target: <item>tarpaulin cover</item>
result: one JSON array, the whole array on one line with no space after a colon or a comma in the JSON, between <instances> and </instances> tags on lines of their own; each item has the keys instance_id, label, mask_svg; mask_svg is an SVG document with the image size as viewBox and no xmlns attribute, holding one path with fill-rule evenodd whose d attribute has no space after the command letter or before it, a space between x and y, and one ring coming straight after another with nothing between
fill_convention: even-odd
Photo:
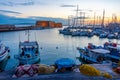
<instances>
[{"instance_id":1,"label":"tarpaulin cover","mask_svg":"<svg viewBox=\"0 0 120 80\"><path fill-rule=\"evenodd\" d=\"M74 60L73 60L69 58L62 58L58 60L55 62L55 65L59 66L58 67L58 69L71 67L75 65L75 64Z\"/></svg>"}]
</instances>

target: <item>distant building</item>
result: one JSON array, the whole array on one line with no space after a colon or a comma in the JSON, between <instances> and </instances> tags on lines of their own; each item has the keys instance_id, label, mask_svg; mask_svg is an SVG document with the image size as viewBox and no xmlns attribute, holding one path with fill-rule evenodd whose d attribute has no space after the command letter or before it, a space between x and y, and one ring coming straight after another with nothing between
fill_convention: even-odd
<instances>
[{"instance_id":1,"label":"distant building","mask_svg":"<svg viewBox=\"0 0 120 80\"><path fill-rule=\"evenodd\" d=\"M56 23L55 26L57 28L62 28L62 23Z\"/></svg>"},{"instance_id":2,"label":"distant building","mask_svg":"<svg viewBox=\"0 0 120 80\"><path fill-rule=\"evenodd\" d=\"M62 27L62 23L56 23L53 21L38 21L37 20L36 25L35 27L39 27L48 28L58 28Z\"/></svg>"},{"instance_id":3,"label":"distant building","mask_svg":"<svg viewBox=\"0 0 120 80\"><path fill-rule=\"evenodd\" d=\"M37 21L36 23L36 27L48 27L49 26L49 22L47 21Z\"/></svg>"},{"instance_id":4,"label":"distant building","mask_svg":"<svg viewBox=\"0 0 120 80\"><path fill-rule=\"evenodd\" d=\"M49 27L54 28L55 26L55 22L51 21L49 21Z\"/></svg>"}]
</instances>

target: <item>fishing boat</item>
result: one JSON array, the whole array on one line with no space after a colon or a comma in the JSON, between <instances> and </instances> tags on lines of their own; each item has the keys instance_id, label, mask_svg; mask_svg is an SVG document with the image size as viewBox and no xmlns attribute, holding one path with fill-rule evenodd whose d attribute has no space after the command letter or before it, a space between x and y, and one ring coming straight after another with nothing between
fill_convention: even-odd
<instances>
[{"instance_id":1,"label":"fishing boat","mask_svg":"<svg viewBox=\"0 0 120 80\"><path fill-rule=\"evenodd\" d=\"M119 44L111 42L105 42L104 47L106 49L110 51L110 54L108 56L111 60L111 61L115 62L119 62L120 60L120 49Z\"/></svg>"},{"instance_id":2,"label":"fishing boat","mask_svg":"<svg viewBox=\"0 0 120 80\"><path fill-rule=\"evenodd\" d=\"M72 31L68 28L64 28L63 30L59 30L59 33L66 35L71 35L72 33Z\"/></svg>"},{"instance_id":3,"label":"fishing boat","mask_svg":"<svg viewBox=\"0 0 120 80\"><path fill-rule=\"evenodd\" d=\"M10 51L8 46L7 48L3 43L0 42L0 71L3 71L6 65L9 58L10 58L9 51Z\"/></svg>"},{"instance_id":4,"label":"fishing boat","mask_svg":"<svg viewBox=\"0 0 120 80\"><path fill-rule=\"evenodd\" d=\"M8 55L9 51L9 47L6 47L4 44L0 42L0 62L1 62L5 59L9 57L9 53Z\"/></svg>"},{"instance_id":5,"label":"fishing boat","mask_svg":"<svg viewBox=\"0 0 120 80\"><path fill-rule=\"evenodd\" d=\"M86 49L79 49L81 50L80 53L80 54L84 56L86 55L81 53L90 53L90 51L94 50L95 49L100 50L98 49L102 49L103 52L105 52L103 50L108 50L109 52L106 56L108 60L112 61L113 62L117 62L117 64L120 60L120 48L118 44L117 43L109 42L105 42L104 45L104 47L100 46L93 45L92 43L88 43L88 46L84 48ZM93 52L94 52L95 51L93 51ZM87 54L87 55L88 55L89 54ZM95 61L95 60L94 59L94 61Z\"/></svg>"},{"instance_id":6,"label":"fishing boat","mask_svg":"<svg viewBox=\"0 0 120 80\"><path fill-rule=\"evenodd\" d=\"M19 64L21 65L28 64L34 64L40 62L40 56L39 47L37 41L29 41L29 37L28 37L28 41L20 42L19 43L19 54L14 56L16 57L15 58L19 60ZM29 34L27 35L29 36Z\"/></svg>"},{"instance_id":7,"label":"fishing boat","mask_svg":"<svg viewBox=\"0 0 120 80\"><path fill-rule=\"evenodd\" d=\"M107 38L110 39L114 39L116 37L115 34L111 33L109 34L108 34Z\"/></svg>"},{"instance_id":8,"label":"fishing boat","mask_svg":"<svg viewBox=\"0 0 120 80\"><path fill-rule=\"evenodd\" d=\"M106 38L108 34L104 32L105 33L100 34L99 38Z\"/></svg>"},{"instance_id":9,"label":"fishing boat","mask_svg":"<svg viewBox=\"0 0 120 80\"><path fill-rule=\"evenodd\" d=\"M102 64L105 63L110 63L110 62L107 57L107 56L110 52L111 51L100 48L93 49L79 48L78 46L77 50L78 50L80 54L80 58L78 59L80 59L82 63L91 63L89 64L96 63Z\"/></svg>"}]
</instances>

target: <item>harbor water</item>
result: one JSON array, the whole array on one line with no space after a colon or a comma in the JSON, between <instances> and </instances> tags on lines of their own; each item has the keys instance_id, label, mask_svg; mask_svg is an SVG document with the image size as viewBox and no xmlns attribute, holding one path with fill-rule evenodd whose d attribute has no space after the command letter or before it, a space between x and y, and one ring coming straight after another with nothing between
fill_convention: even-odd
<instances>
[{"instance_id":1,"label":"harbor water","mask_svg":"<svg viewBox=\"0 0 120 80\"><path fill-rule=\"evenodd\" d=\"M76 48L77 47L83 47L87 46L88 43L92 43L96 45L101 45L105 42L109 41L110 40L106 38L102 39L98 38L100 37L94 36L90 38L88 37L74 37L67 35L59 34L59 28L56 28L54 29L35 30L30 30L29 33L30 36L29 37L30 41L34 41L36 40L38 42L39 46L40 56L41 60L40 63L50 65L54 64L54 63L57 59L64 58L72 58L76 63L77 64L81 63L75 58L78 57L79 57L79 53ZM13 32L1 32L0 35L0 39L4 44L10 48L10 58L7 62L5 69L6 70L14 69L19 63L19 61L14 58L14 55L19 54L19 41L27 41L28 39L28 35L27 31L15 31ZM117 42L119 43L120 41L115 39L111 39L112 42Z\"/></svg>"}]
</instances>

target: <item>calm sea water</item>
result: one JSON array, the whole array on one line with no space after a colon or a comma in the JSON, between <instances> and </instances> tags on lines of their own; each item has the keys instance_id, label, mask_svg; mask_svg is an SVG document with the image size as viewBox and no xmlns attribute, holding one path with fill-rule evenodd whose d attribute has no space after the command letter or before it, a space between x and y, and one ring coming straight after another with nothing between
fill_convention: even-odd
<instances>
[{"instance_id":1,"label":"calm sea water","mask_svg":"<svg viewBox=\"0 0 120 80\"><path fill-rule=\"evenodd\" d=\"M54 64L54 63L57 59L64 58L72 58L77 64L81 63L75 58L78 57L79 57L79 53L76 48L77 47L83 47L87 45L88 43L92 43L96 45L101 45L105 42L109 40L107 39L98 39L100 38L96 36L90 37L92 38L84 37L77 37L67 36L60 34L59 33L58 29L46 29L44 30L32 30L28 31L30 32L30 41L31 41L37 40L38 41L40 53L41 61L40 63L44 64L48 64L49 65ZM5 68L7 70L14 69L17 64L18 66L18 60L14 59L14 55L18 54L18 49L19 51L18 45L19 47L19 41L26 41L28 39L27 32L25 31L17 31L13 32L1 32L0 35L0 39L4 44L10 48L10 59L9 59ZM113 39L110 41L116 42L118 41L119 44L120 41L117 40ZM58 47L58 49L55 48Z\"/></svg>"}]
</instances>

